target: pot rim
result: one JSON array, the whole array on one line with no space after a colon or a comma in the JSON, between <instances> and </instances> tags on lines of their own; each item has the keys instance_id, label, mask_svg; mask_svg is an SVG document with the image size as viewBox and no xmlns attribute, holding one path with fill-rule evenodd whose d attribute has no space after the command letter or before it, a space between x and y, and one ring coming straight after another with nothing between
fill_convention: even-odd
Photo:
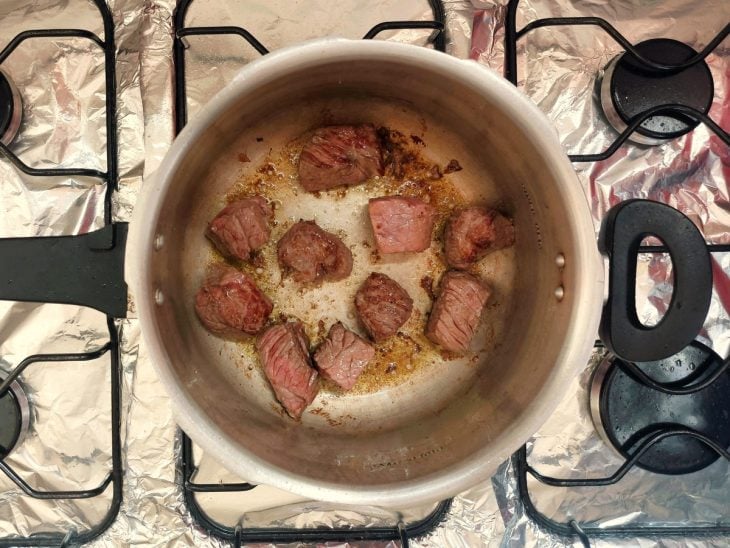
<instances>
[{"instance_id":1,"label":"pot rim","mask_svg":"<svg viewBox=\"0 0 730 548\"><path fill-rule=\"evenodd\" d=\"M261 483L321 501L394 507L430 503L452 496L489 478L504 461L533 435L558 405L565 386L588 361L600 320L604 278L603 263L593 236L595 232L587 200L573 168L555 136L555 131L543 113L519 91L495 72L471 60L461 60L427 48L383 41L327 38L281 49L249 64L188 123L173 143L154 177L144 185L137 202L130 229L127 277L133 289L143 337L155 368L172 402L178 424L197 443L231 471L252 483ZM569 326L561 352L539 395L508 434L497 438L498 445L490 444L463 461L426 477L381 485L355 486L315 480L275 467L251 453L224 434L186 393L181 381L173 372L154 321L154 296L144 258L154 250L154 232L148 228L155 225L163 202L161 198L180 162L200 134L213 124L241 94L253 92L261 84L293 69L317 63L371 57L427 66L432 70L448 73L490 96L535 143L550 161L555 180L562 181L561 191L570 205L566 219L575 234L586 234L592 237L577 238L573 259L582 265L573 290L577 293L571 316L580 319Z\"/></svg>"}]
</instances>

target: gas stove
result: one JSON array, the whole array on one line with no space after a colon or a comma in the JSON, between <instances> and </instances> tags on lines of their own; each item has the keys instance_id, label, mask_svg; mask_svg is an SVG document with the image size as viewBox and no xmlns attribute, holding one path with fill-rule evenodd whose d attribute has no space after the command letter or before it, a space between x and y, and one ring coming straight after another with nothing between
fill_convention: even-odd
<instances>
[{"instance_id":1,"label":"gas stove","mask_svg":"<svg viewBox=\"0 0 730 548\"><path fill-rule=\"evenodd\" d=\"M637 537L681 546L696 538L709 545L726 546L730 538L730 421L728 351L730 249L727 188L730 160L727 77L730 7L713 0L700 13L678 1L659 6L513 0L424 0L324 3L313 0L234 3L213 0L94 2L65 6L13 3L1 9L3 49L0 54L0 191L4 204L0 227L0 299L0 370L0 501L0 545L188 545L315 544L373 546L589 545L635 543ZM696 253L711 256L707 273L697 267L691 287L699 296L692 343L666 360L618 359L611 350L620 347L622 332L597 340L592 360L566 391L565 399L539 432L488 483L440 504L395 510L339 507L312 501L232 476L179 431L145 352L123 278L125 230L140 185L153 174L173 138L204 102L251 60L286 45L325 35L402 41L477 60L502 73L548 113L583 183L596 221L596 237L611 205L642 197L668 204L685 214L669 218L671 230L686 222L700 227L701 242L671 261L664 241L646 239L619 273L635 315L634 332L665 329L676 273Z\"/></svg>"}]
</instances>

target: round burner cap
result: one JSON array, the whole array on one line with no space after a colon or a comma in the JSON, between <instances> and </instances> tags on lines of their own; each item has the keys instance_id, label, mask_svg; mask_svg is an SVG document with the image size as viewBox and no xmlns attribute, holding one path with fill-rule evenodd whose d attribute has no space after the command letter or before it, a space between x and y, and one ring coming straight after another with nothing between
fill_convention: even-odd
<instances>
[{"instance_id":1,"label":"round burner cap","mask_svg":"<svg viewBox=\"0 0 730 548\"><path fill-rule=\"evenodd\" d=\"M730 397L730 371L726 372L705 389L686 395L672 395L657 391L643 384L629 372L618 358L610 357L598 366L592 380L591 393L591 407L594 424L599 432L623 457L628 459L642 442L660 428L684 427L701 432L724 447L730 447ZM699 440L687 436L678 435L665 438L649 448L637 462L637 466L652 472L671 475L691 473L707 467L719 458L718 454ZM716 353L701 343L695 341L680 353L664 360L636 364L644 373L660 383L675 383L679 385L694 385L710 375L724 362Z\"/></svg>"},{"instance_id":2,"label":"round burner cap","mask_svg":"<svg viewBox=\"0 0 730 548\"><path fill-rule=\"evenodd\" d=\"M15 446L21 442L27 431L29 422L29 410L27 397L21 387L16 381L10 385L10 389L0 398L0 459L3 459L11 453Z\"/></svg>"},{"instance_id":3,"label":"round burner cap","mask_svg":"<svg viewBox=\"0 0 730 548\"><path fill-rule=\"evenodd\" d=\"M22 114L22 105L19 93L11 80L4 72L0 70L0 140L3 144L8 145L12 142L18 131L20 126Z\"/></svg>"},{"instance_id":4,"label":"round burner cap","mask_svg":"<svg viewBox=\"0 0 730 548\"><path fill-rule=\"evenodd\" d=\"M708 66L704 60L678 72L659 72L647 67L628 53L622 53L611 61L606 68L601 87L601 103L607 118L617 131L623 131L632 118L654 107L672 104L688 106L707 114L712 103L714 92L714 82ZM631 140L644 144L654 144L686 134L700 123L685 115L667 116L651 116L644 121L631 136ZM697 53L693 48L677 40L661 38L644 41L635 46L641 55L650 60L667 65L675 65L686 61Z\"/></svg>"}]
</instances>

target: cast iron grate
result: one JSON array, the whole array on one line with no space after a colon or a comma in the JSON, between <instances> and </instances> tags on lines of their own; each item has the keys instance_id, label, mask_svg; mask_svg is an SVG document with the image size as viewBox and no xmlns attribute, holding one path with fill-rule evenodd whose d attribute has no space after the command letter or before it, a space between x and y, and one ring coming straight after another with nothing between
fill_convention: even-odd
<instances>
[{"instance_id":1,"label":"cast iron grate","mask_svg":"<svg viewBox=\"0 0 730 548\"><path fill-rule=\"evenodd\" d=\"M112 497L110 507L106 514L94 527L84 530L71 529L65 533L38 533L23 537L16 536L0 538L0 546L58 546L75 545L89 542L100 536L113 522L118 514L122 499L122 465L120 435L121 424L120 411L121 390L119 337L113 316L108 314L106 322L110 340L98 350L82 353L40 354L27 357L11 371L0 387L0 396L6 394L12 382L28 367L48 366L54 362L69 362L93 360L105 355L109 356L111 371L111 440L112 456L111 469L105 479L94 489L71 491L44 491L33 488L4 460L0 461L0 470L11 479L25 495L36 499L55 500L87 499L99 496L112 486ZM119 225L115 228L112 223L112 195L118 184L118 163L116 105L116 71L114 27L111 11L104 0L92 0L103 20L104 39L87 30L79 29L44 29L24 31L15 36L0 53L0 66L20 44L28 40L55 38L79 38L91 41L104 53L106 122L106 171L81 168L60 168L38 169L27 165L4 144L0 142L0 155L22 172L32 177L85 176L99 179L105 184L104 213L105 234L112 237L111 243L112 247L126 236L126 225ZM30 242L33 238L4 240L15 246L24 240ZM15 295L4 290L1 298L12 299ZM66 297L59 297L55 302L72 302ZM123 306L126 311L126 298ZM94 306L103 309L104 305Z\"/></svg>"},{"instance_id":2,"label":"cast iron grate","mask_svg":"<svg viewBox=\"0 0 730 548\"><path fill-rule=\"evenodd\" d=\"M609 477L581 479L564 479L547 476L540 473L529 464L526 445L522 447L511 459L517 475L518 493L528 516L535 522L549 531L563 536L578 537L585 546L590 546L590 538L626 537L659 535L664 536L693 537L730 535L730 525L694 525L678 526L670 524L659 525L597 526L572 520L566 523L559 522L547 516L536 507L530 495L527 478L528 473L542 484L557 487L595 487L615 484L621 480L653 446L670 436L687 436L699 441L730 462L730 452L706 436L690 429L683 430L664 427L657 430L637 447L634 453ZM696 65L701 62L724 41L730 32L730 22L708 44L704 49L681 64L673 66L657 64L641 55L639 51L605 19L593 17L544 18L533 21L518 30L515 23L520 0L510 0L507 8L505 38L505 76L512 84L517 85L517 40L535 29L552 26L591 25L604 29L636 61L655 71L675 71ZM653 116L662 115L686 118L705 125L721 139L726 145L730 146L730 135L707 115L693 108L676 104L667 104L651 108L635 116L605 151L595 154L573 154L568 157L574 162L597 162L609 158L623 145L642 123ZM644 379L645 385L668 393L685 394L701 390L727 372L730 367L729 358L705 382L686 387L670 387ZM667 249L662 245L641 245L638 253L666 253ZM730 244L708 244L707 248L710 253L730 252ZM603 347L601 342L597 340L596 347ZM629 368L636 369L635 365L629 363Z\"/></svg>"},{"instance_id":3,"label":"cast iron grate","mask_svg":"<svg viewBox=\"0 0 730 548\"><path fill-rule=\"evenodd\" d=\"M602 29L638 62L657 72L672 72L696 65L704 60L730 33L730 22L708 43L704 49L681 64L675 65L658 64L646 58L622 35L605 19L593 17L546 18L533 21L518 31L515 27L519 0L509 0L505 22L505 76L514 86L518 83L517 64L517 41L528 33L539 28L554 26L596 26ZM632 118L626 127L605 151L595 154L573 154L569 156L572 162L595 162L604 160L612 156L647 119L658 115L675 116L679 118L687 118L704 124L722 140L726 145L730 146L730 135L715 122L699 110L681 104L668 104L655 106Z\"/></svg>"},{"instance_id":4,"label":"cast iron grate","mask_svg":"<svg viewBox=\"0 0 730 548\"><path fill-rule=\"evenodd\" d=\"M185 39L189 36L218 35L235 35L240 37L253 47L259 54L264 55L270 52L253 34L246 29L236 26L211 26L185 27L185 19L189 9L194 0L179 0L174 17L174 30L175 34L173 56L175 72L175 118L176 132L179 133L187 122L187 92L185 72L185 50L189 47ZM362 38L367 39L372 39L382 32L390 30L413 29L432 29L433 33L430 39L435 49L445 52L445 38L444 34L445 18L445 12L441 0L427 0L433 12L434 19L430 21L388 21L380 23L371 28Z\"/></svg>"},{"instance_id":5,"label":"cast iron grate","mask_svg":"<svg viewBox=\"0 0 730 548\"><path fill-rule=\"evenodd\" d=\"M303 528L252 528L242 524L235 527L226 526L212 519L198 504L195 492L242 492L254 490L256 486L248 483L231 483L199 484L192 482L196 468L194 464L192 441L181 431L181 450L178 465L186 505L196 523L214 536L231 542L236 548L247 542L273 543L341 541L346 542L399 540L402 546L408 546L408 539L427 534L441 522L451 506L451 500L442 501L424 520L408 524L400 522L391 527ZM187 92L185 68L185 53L188 46L185 38L190 36L231 35L239 36L255 49L262 56L270 52L251 32L244 28L235 26L217 26L185 27L185 19L193 0L179 0L174 17L174 28L175 32L173 58L175 74L175 121L176 133L180 132L187 121ZM445 38L444 34L445 14L441 0L427 0L435 17L429 21L386 21L373 26L362 38L371 40L384 31L406 29L421 29L434 31L429 40L435 49L445 52Z\"/></svg>"},{"instance_id":6,"label":"cast iron grate","mask_svg":"<svg viewBox=\"0 0 730 548\"><path fill-rule=\"evenodd\" d=\"M194 463L193 446L191 440L181 431L181 455L178 471L183 488L185 503L197 524L216 537L229 541L237 548L247 543L272 543L270 544L301 542L315 543L332 541L343 542L382 541L399 540L402 546L407 547L409 539L421 536L433 530L445 517L451 507L451 499L440 502L429 515L417 522L406 524L401 521L391 527L310 528L246 527L245 522L234 527L224 525L212 519L197 503L194 493L203 492L209 493L222 492L241 492L253 490L257 486L247 483L224 483L204 484L194 483L193 478L197 468Z\"/></svg>"},{"instance_id":7,"label":"cast iron grate","mask_svg":"<svg viewBox=\"0 0 730 548\"><path fill-rule=\"evenodd\" d=\"M698 441L730 463L730 451L720 445L712 438L691 428L680 428L665 424L655 428L651 434L631 449L630 455L610 476L576 479L557 478L540 473L529 463L526 446L522 447L512 458L512 463L517 475L518 494L530 519L551 532L566 536L577 536L586 547L590 547L590 538L601 538L661 536L694 537L730 535L730 526L719 523L712 525L694 525L690 523L680 526L674 524L650 525L620 525L604 526L581 523L576 520L563 523L549 517L539 510L532 499L528 485L528 474L544 485L555 487L597 487L616 484L635 467L640 466L640 461L651 449L670 437L679 436L690 438ZM707 381L684 387L671 388L665 384L648 381L646 385L670 394L689 394L702 390L730 369L730 359L726 359L709 377ZM604 348L601 343L597 341L596 348ZM628 364L631 369L636 368L636 364Z\"/></svg>"}]
</instances>

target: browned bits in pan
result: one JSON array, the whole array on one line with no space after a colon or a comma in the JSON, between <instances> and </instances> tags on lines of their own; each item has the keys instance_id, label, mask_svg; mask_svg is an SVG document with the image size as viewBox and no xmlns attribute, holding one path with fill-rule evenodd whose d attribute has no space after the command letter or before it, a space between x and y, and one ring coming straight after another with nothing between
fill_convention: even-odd
<instances>
[{"instance_id":1,"label":"browned bits in pan","mask_svg":"<svg viewBox=\"0 0 730 548\"><path fill-rule=\"evenodd\" d=\"M443 172L446 174L448 174L460 171L463 169L459 163L456 159L452 159L447 165L444 169Z\"/></svg>"},{"instance_id":2,"label":"browned bits in pan","mask_svg":"<svg viewBox=\"0 0 730 548\"><path fill-rule=\"evenodd\" d=\"M228 261L252 277L263 291L272 297L274 308L271 321L285 322L294 316L301 318L308 334L317 345L325 338L327 325L336 320L348 322L351 328L357 327L354 312L354 293L369 270L375 269L397 274L402 271L397 264L411 258L378 254L367 214L367 201L374 198L400 196L419 199L434 209L434 230L429 241L440 240L444 224L453 212L462 210L468 203L459 186L448 174L462 169L457 161L447 163L451 155L432 160L422 134L382 127L377 132L384 174L370 178L355 186L341 186L308 193L301 186L298 169L302 148L314 133L306 133L282 146L271 144L269 152L257 157L246 149L244 144L233 153L232 161L243 161L238 155L243 149L255 162L242 166L239 181L225 198L228 203L260 194L274 205L271 240L259 251L253 252L248 262ZM436 282L444 274L445 266L442 246L438 243L421 252L417 274L393 277L404 283L416 302L410 316L392 337L374 344L375 356L362 371L352 392L362 394L401 384L431 365L458 357L453 353L444 351L427 339L424 333ZM277 244L301 216L315 220L343 242L353 255L354 265L352 275L340 281L330 281L325 284L297 282L277 268ZM260 366L251 342L241 342L239 348L244 359ZM330 381L322 383L323 392L340 396L344 392ZM347 217L349 223L364 223L356 234L350 233L341 218ZM309 202L307 213L302 212L300 201ZM342 123L333 115L331 124ZM214 262L221 263L221 257L214 255ZM315 402L312 411L320 406Z\"/></svg>"},{"instance_id":3,"label":"browned bits in pan","mask_svg":"<svg viewBox=\"0 0 730 548\"><path fill-rule=\"evenodd\" d=\"M435 299L435 293L433 287L434 279L430 276L423 276L420 281L420 285L431 299Z\"/></svg>"}]
</instances>

